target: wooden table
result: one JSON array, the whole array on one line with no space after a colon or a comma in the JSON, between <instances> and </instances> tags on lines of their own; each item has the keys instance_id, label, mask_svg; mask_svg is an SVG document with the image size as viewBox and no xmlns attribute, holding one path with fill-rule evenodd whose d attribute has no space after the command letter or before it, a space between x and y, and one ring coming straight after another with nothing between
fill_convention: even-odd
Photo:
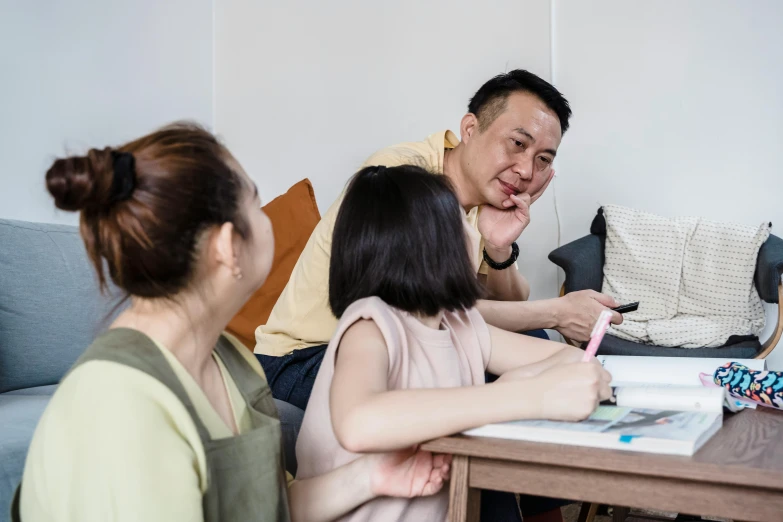
<instances>
[{"instance_id":1,"label":"wooden table","mask_svg":"<svg viewBox=\"0 0 783 522\"><path fill-rule=\"evenodd\" d=\"M723 427L694 457L682 457L476 437L454 436L436 440L424 445L425 450L453 454L449 516L449 522L479 521L480 488L628 507L713 516L750 521L783 521L783 412L765 409L747 410L725 417Z\"/></svg>"}]
</instances>

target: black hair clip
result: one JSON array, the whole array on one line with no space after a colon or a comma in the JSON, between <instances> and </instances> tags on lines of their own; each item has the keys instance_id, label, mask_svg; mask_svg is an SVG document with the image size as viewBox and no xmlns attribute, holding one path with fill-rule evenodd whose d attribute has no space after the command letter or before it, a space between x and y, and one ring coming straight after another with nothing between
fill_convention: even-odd
<instances>
[{"instance_id":1,"label":"black hair clip","mask_svg":"<svg viewBox=\"0 0 783 522\"><path fill-rule=\"evenodd\" d=\"M136 187L135 159L132 153L124 152L112 151L113 169L113 178L111 190L111 199L112 203L124 201L130 198Z\"/></svg>"}]
</instances>

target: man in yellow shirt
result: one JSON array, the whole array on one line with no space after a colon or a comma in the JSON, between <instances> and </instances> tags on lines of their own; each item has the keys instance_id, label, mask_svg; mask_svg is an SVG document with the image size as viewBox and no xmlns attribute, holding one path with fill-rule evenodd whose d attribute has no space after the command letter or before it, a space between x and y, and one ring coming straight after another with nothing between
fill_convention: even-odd
<instances>
[{"instance_id":1,"label":"man in yellow shirt","mask_svg":"<svg viewBox=\"0 0 783 522\"><path fill-rule=\"evenodd\" d=\"M554 176L552 165L571 113L567 100L548 82L525 70L515 70L497 76L485 83L472 98L460 126L461 142L452 131L441 131L420 142L399 144L374 153L363 166L415 164L450 177L465 212L466 227L472 246L478 276L485 285L489 299L480 301L477 307L488 324L512 331L527 331L552 327L574 340L587 340L600 311L618 305L611 298L592 291L576 292L561 298L529 302L529 285L515 264L519 249L515 242L529 223L529 206L541 196ZM255 352L265 371L275 397L305 409L326 346L338 324L328 305L328 279L333 226L342 200L341 195L332 205L314 230L266 324L257 327ZM622 322L621 315L615 314L614 322Z\"/></svg>"}]
</instances>

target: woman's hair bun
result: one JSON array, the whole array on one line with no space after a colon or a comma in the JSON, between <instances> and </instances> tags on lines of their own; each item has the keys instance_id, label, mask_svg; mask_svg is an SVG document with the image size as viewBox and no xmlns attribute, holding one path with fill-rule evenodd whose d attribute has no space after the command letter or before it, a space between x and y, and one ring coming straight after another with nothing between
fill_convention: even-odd
<instances>
[{"instance_id":1,"label":"woman's hair bun","mask_svg":"<svg viewBox=\"0 0 783 522\"><path fill-rule=\"evenodd\" d=\"M113 177L113 160L112 149L108 147L101 150L91 149L86 156L74 156L57 159L46 173L46 181L47 189L53 197L57 208L69 211L78 211L84 209L98 209L111 204L111 192Z\"/></svg>"}]
</instances>

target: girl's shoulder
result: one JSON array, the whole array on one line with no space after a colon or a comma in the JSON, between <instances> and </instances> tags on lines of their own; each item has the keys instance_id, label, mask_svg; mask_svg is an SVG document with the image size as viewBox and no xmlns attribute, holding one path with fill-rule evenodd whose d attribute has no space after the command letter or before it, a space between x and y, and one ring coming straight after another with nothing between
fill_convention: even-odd
<instances>
[{"instance_id":1,"label":"girl's shoulder","mask_svg":"<svg viewBox=\"0 0 783 522\"><path fill-rule=\"evenodd\" d=\"M473 329L488 329L485 321L477 308L473 307L468 309L458 310L444 313L444 322L448 328L463 328L467 327Z\"/></svg>"},{"instance_id":2,"label":"girl's shoulder","mask_svg":"<svg viewBox=\"0 0 783 522\"><path fill-rule=\"evenodd\" d=\"M337 330L332 339L332 343L339 343L345 332L357 323L364 320L372 321L388 343L393 343L399 338L403 331L403 325L401 319L402 312L391 306L378 297L373 296L357 300L348 307L340 319Z\"/></svg>"},{"instance_id":3,"label":"girl's shoulder","mask_svg":"<svg viewBox=\"0 0 783 522\"><path fill-rule=\"evenodd\" d=\"M400 313L400 311L388 304L380 298L376 296L372 296L357 300L348 307L339 321L350 320L349 317L365 314L395 315Z\"/></svg>"},{"instance_id":4,"label":"girl's shoulder","mask_svg":"<svg viewBox=\"0 0 783 522\"><path fill-rule=\"evenodd\" d=\"M405 318L409 314L388 304L378 297L373 296L358 300L349 306L341 318L337 331L339 336L359 320L373 320L385 335L387 330L404 330ZM467 333L478 333L481 337L488 336L488 329L486 323L478 310L474 307L463 310L448 311L444 313L444 326L458 334Z\"/></svg>"},{"instance_id":5,"label":"girl's shoulder","mask_svg":"<svg viewBox=\"0 0 783 522\"><path fill-rule=\"evenodd\" d=\"M491 335L487 324L478 310L474 306L473 308L444 313L444 324L453 334L457 338L462 342L478 348L481 352L485 368L488 363L491 351Z\"/></svg>"}]
</instances>

